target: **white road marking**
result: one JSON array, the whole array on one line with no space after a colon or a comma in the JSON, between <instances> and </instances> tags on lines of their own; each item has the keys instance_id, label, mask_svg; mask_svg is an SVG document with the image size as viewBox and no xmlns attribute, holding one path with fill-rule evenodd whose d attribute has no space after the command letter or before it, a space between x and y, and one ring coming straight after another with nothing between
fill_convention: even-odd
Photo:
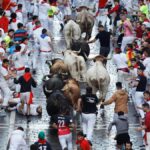
<instances>
[{"instance_id":1,"label":"white road marking","mask_svg":"<svg viewBox=\"0 0 150 150\"><path fill-rule=\"evenodd\" d=\"M10 119L9 123L10 121L9 128L9 132L7 133L9 133L6 146L6 148L9 141L9 139L13 130L14 130L15 124L16 111L12 111L10 115Z\"/></svg>"}]
</instances>

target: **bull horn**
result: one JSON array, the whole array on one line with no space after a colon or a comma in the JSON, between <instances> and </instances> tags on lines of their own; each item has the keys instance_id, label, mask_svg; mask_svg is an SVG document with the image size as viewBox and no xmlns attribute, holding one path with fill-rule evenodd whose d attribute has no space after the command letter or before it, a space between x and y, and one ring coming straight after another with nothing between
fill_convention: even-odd
<instances>
[{"instance_id":1,"label":"bull horn","mask_svg":"<svg viewBox=\"0 0 150 150\"><path fill-rule=\"evenodd\" d=\"M60 73L63 75L68 75L68 73Z\"/></svg>"},{"instance_id":2,"label":"bull horn","mask_svg":"<svg viewBox=\"0 0 150 150\"><path fill-rule=\"evenodd\" d=\"M67 50L64 50L60 52L57 52L57 54L61 54Z\"/></svg>"},{"instance_id":3,"label":"bull horn","mask_svg":"<svg viewBox=\"0 0 150 150\"><path fill-rule=\"evenodd\" d=\"M50 94L51 92L52 94L53 90L48 90L45 86L45 91Z\"/></svg>"},{"instance_id":4,"label":"bull horn","mask_svg":"<svg viewBox=\"0 0 150 150\"><path fill-rule=\"evenodd\" d=\"M102 55L103 59L107 60L111 60L112 58L111 57L109 58L103 56Z\"/></svg>"},{"instance_id":5,"label":"bull horn","mask_svg":"<svg viewBox=\"0 0 150 150\"><path fill-rule=\"evenodd\" d=\"M106 60L111 60L112 58L111 56L110 58L106 58Z\"/></svg>"},{"instance_id":6,"label":"bull horn","mask_svg":"<svg viewBox=\"0 0 150 150\"><path fill-rule=\"evenodd\" d=\"M95 58L96 57L90 58L89 59L85 53L84 52L84 57L85 55L86 59L90 61L90 60L94 60Z\"/></svg>"},{"instance_id":7,"label":"bull horn","mask_svg":"<svg viewBox=\"0 0 150 150\"><path fill-rule=\"evenodd\" d=\"M79 23L80 23L80 20L77 19L76 22Z\"/></svg>"},{"instance_id":8,"label":"bull horn","mask_svg":"<svg viewBox=\"0 0 150 150\"><path fill-rule=\"evenodd\" d=\"M81 52L81 48L80 47L79 51L71 51L77 54L79 54Z\"/></svg>"}]
</instances>

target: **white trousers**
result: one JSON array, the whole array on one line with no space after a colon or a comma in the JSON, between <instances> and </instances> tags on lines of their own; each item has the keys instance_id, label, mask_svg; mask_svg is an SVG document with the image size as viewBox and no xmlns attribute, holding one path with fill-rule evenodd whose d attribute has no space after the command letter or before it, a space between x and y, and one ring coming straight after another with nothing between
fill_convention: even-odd
<instances>
[{"instance_id":1,"label":"white trousers","mask_svg":"<svg viewBox=\"0 0 150 150\"><path fill-rule=\"evenodd\" d=\"M45 19L40 19L40 21L42 25L42 27L48 30L49 28L49 19L47 18Z\"/></svg>"},{"instance_id":2,"label":"white trousers","mask_svg":"<svg viewBox=\"0 0 150 150\"><path fill-rule=\"evenodd\" d=\"M67 148L69 150L73 150L72 141L72 134L71 133L69 134L59 136L59 141L61 145L62 149L63 150L65 149L63 148Z\"/></svg>"},{"instance_id":3,"label":"white trousers","mask_svg":"<svg viewBox=\"0 0 150 150\"><path fill-rule=\"evenodd\" d=\"M121 49L123 53L125 50L126 45L130 43L132 43L135 38L134 36L124 36L122 42Z\"/></svg>"},{"instance_id":4,"label":"white trousers","mask_svg":"<svg viewBox=\"0 0 150 150\"><path fill-rule=\"evenodd\" d=\"M41 64L43 76L44 75L48 74L47 73L47 69L48 69L46 65L46 60L51 60L52 55L51 52L41 52L40 55Z\"/></svg>"},{"instance_id":5,"label":"white trousers","mask_svg":"<svg viewBox=\"0 0 150 150\"><path fill-rule=\"evenodd\" d=\"M87 139L91 141L92 141L92 139L94 127L96 120L96 114L86 114L82 113L81 117L82 119L82 123L83 133L86 134Z\"/></svg>"},{"instance_id":6,"label":"white trousers","mask_svg":"<svg viewBox=\"0 0 150 150\"><path fill-rule=\"evenodd\" d=\"M20 95L21 103L22 101L26 104L28 104L30 96L30 92L26 92L24 93L20 93Z\"/></svg>"},{"instance_id":7,"label":"white trousers","mask_svg":"<svg viewBox=\"0 0 150 150\"><path fill-rule=\"evenodd\" d=\"M118 73L118 82L122 82L124 88L128 91L128 82L125 80L129 77L129 73L119 70L118 69L117 75Z\"/></svg>"},{"instance_id":8,"label":"white trousers","mask_svg":"<svg viewBox=\"0 0 150 150\"><path fill-rule=\"evenodd\" d=\"M144 99L143 92L137 92L136 90L135 95L135 100L134 101L135 107L138 113L140 114L143 119L144 117L144 111L140 109L138 109L136 108L137 106L142 107L142 105L144 101L143 102Z\"/></svg>"},{"instance_id":9,"label":"white trousers","mask_svg":"<svg viewBox=\"0 0 150 150\"><path fill-rule=\"evenodd\" d=\"M37 66L39 52L39 45L35 42L31 43L33 44L33 48L34 52L33 50L32 61L32 65L33 69L36 69L38 65Z\"/></svg>"},{"instance_id":10,"label":"white trousers","mask_svg":"<svg viewBox=\"0 0 150 150\"><path fill-rule=\"evenodd\" d=\"M2 106L8 106L8 102L11 98L12 92L9 88L7 84L8 83L2 83L1 81L0 88L2 92L3 97L3 101Z\"/></svg>"},{"instance_id":11,"label":"white trousers","mask_svg":"<svg viewBox=\"0 0 150 150\"><path fill-rule=\"evenodd\" d=\"M150 132L147 132L147 144L149 145L146 146L146 150L150 150Z\"/></svg>"}]
</instances>

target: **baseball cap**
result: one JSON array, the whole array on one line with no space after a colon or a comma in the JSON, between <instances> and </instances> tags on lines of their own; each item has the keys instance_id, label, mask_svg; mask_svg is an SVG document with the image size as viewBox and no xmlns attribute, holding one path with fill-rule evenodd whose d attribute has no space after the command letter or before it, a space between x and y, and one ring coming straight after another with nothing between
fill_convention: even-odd
<instances>
[{"instance_id":1,"label":"baseball cap","mask_svg":"<svg viewBox=\"0 0 150 150\"><path fill-rule=\"evenodd\" d=\"M45 138L45 133L42 131L40 131L38 135L38 138L42 140L46 139Z\"/></svg>"}]
</instances>

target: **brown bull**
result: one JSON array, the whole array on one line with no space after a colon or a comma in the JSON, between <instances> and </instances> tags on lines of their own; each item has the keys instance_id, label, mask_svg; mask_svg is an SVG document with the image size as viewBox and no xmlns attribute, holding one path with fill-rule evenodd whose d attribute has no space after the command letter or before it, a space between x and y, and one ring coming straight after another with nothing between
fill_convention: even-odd
<instances>
[{"instance_id":1,"label":"brown bull","mask_svg":"<svg viewBox=\"0 0 150 150\"><path fill-rule=\"evenodd\" d=\"M69 73L66 63L65 65L63 60L54 60L53 59L52 64L50 71L51 74L59 74L57 73L64 74L68 74L68 71Z\"/></svg>"},{"instance_id":2,"label":"brown bull","mask_svg":"<svg viewBox=\"0 0 150 150\"><path fill-rule=\"evenodd\" d=\"M75 108L73 109L76 109L79 97L80 97L80 88L78 82L74 79L68 79L64 87L63 86L64 95L71 101L71 105Z\"/></svg>"}]
</instances>

